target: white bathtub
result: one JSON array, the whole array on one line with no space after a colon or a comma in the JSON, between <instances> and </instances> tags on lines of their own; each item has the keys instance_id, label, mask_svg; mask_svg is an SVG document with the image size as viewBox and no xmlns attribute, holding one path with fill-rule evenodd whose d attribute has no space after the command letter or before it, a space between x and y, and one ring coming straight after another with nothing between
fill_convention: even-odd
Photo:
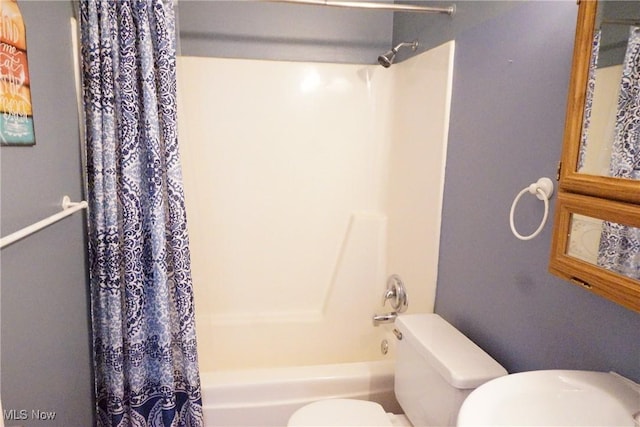
<instances>
[{"instance_id":1,"label":"white bathtub","mask_svg":"<svg viewBox=\"0 0 640 427\"><path fill-rule=\"evenodd\" d=\"M201 373L204 418L206 427L239 426L285 426L290 415L297 409L306 404L317 400L329 398L352 398L376 401L382 405L387 412L400 413L401 409L395 399L393 391L393 361L374 361L340 364L218 372Z\"/></svg>"}]
</instances>

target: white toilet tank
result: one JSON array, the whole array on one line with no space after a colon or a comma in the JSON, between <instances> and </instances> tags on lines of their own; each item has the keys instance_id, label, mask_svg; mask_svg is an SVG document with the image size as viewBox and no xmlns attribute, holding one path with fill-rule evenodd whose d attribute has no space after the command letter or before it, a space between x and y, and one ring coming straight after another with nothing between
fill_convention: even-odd
<instances>
[{"instance_id":1,"label":"white toilet tank","mask_svg":"<svg viewBox=\"0 0 640 427\"><path fill-rule=\"evenodd\" d=\"M508 374L505 369L479 347L437 314L415 314L398 316L394 324L403 336L397 343L397 354L395 378L395 394L406 415L414 426L455 426L458 412L463 401L473 389L490 380Z\"/></svg>"}]
</instances>

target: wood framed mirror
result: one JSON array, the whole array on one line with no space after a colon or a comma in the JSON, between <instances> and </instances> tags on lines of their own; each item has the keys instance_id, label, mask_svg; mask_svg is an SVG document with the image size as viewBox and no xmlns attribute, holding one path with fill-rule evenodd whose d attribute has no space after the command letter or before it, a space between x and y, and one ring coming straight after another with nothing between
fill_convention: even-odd
<instances>
[{"instance_id":1,"label":"wood framed mirror","mask_svg":"<svg viewBox=\"0 0 640 427\"><path fill-rule=\"evenodd\" d=\"M558 172L559 183L549 268L550 272L586 289L640 313L640 1L581 0L579 5L562 154Z\"/></svg>"}]
</instances>

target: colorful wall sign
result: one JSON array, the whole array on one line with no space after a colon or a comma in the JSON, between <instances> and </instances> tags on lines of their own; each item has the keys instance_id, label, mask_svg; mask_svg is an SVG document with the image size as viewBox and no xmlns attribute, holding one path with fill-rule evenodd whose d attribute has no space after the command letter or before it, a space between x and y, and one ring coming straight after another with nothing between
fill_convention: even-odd
<instances>
[{"instance_id":1,"label":"colorful wall sign","mask_svg":"<svg viewBox=\"0 0 640 427\"><path fill-rule=\"evenodd\" d=\"M0 145L31 145L35 144L29 73L27 57L25 26L16 0L0 0Z\"/></svg>"}]
</instances>

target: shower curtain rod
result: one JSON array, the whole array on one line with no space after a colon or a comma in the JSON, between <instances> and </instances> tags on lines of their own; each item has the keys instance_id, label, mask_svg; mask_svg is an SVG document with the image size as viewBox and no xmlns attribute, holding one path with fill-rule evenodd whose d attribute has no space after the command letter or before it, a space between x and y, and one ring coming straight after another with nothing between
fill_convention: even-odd
<instances>
[{"instance_id":1,"label":"shower curtain rod","mask_svg":"<svg viewBox=\"0 0 640 427\"><path fill-rule=\"evenodd\" d=\"M455 5L450 6L445 8L441 7L433 7L404 4L383 3L373 2L329 0L259 0L265 2L284 3L335 7L354 8L377 10L382 10L398 12L425 13L439 13L453 15L456 9Z\"/></svg>"}]
</instances>

